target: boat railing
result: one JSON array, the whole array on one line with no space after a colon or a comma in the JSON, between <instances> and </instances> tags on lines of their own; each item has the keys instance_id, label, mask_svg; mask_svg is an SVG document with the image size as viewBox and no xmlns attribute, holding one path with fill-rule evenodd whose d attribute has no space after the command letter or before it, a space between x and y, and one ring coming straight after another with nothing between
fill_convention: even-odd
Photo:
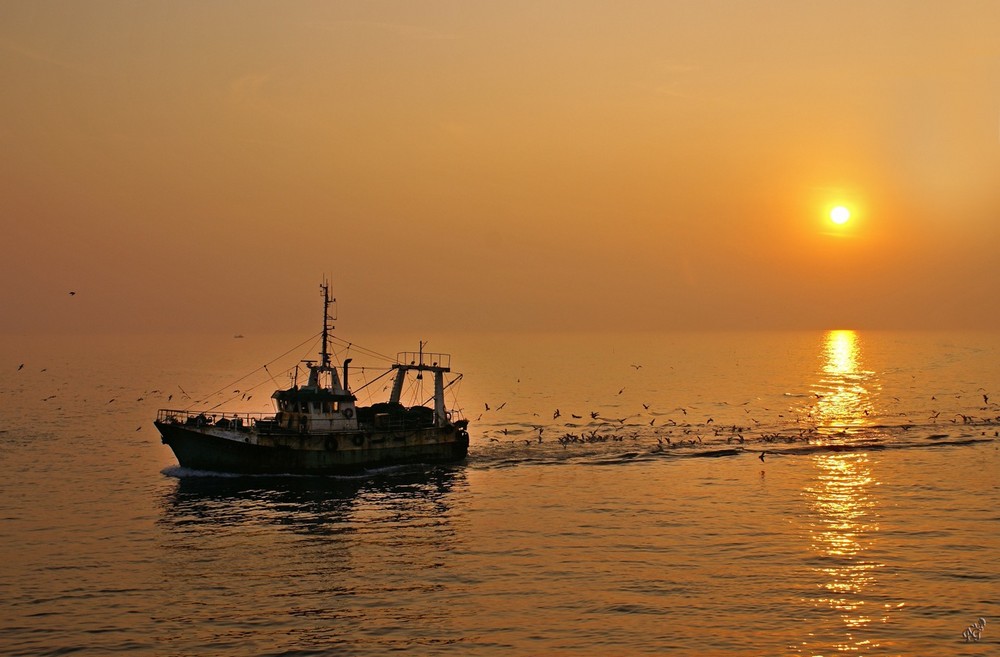
<instances>
[{"instance_id":1,"label":"boat railing","mask_svg":"<svg viewBox=\"0 0 1000 657\"><path fill-rule=\"evenodd\" d=\"M422 366L432 368L439 368L450 369L450 354L426 352L398 352L396 356L396 361L398 365L415 367Z\"/></svg>"},{"instance_id":2,"label":"boat railing","mask_svg":"<svg viewBox=\"0 0 1000 657\"><path fill-rule=\"evenodd\" d=\"M163 423L202 426L218 426L239 428L244 427L248 428L262 421L269 421L274 419L274 414L261 412L254 413L192 411L188 410L159 409L157 413L157 421Z\"/></svg>"},{"instance_id":3,"label":"boat railing","mask_svg":"<svg viewBox=\"0 0 1000 657\"><path fill-rule=\"evenodd\" d=\"M275 414L262 412L252 413L193 411L188 410L158 409L156 418L158 422L168 424L179 424L198 427L213 427L248 430L255 426L262 431L283 431L277 426ZM377 413L363 421L359 418L359 426L364 429L389 430L403 430L413 428L415 420L386 413ZM447 414L449 422L455 422L464 418L464 414L458 409L448 410Z\"/></svg>"}]
</instances>

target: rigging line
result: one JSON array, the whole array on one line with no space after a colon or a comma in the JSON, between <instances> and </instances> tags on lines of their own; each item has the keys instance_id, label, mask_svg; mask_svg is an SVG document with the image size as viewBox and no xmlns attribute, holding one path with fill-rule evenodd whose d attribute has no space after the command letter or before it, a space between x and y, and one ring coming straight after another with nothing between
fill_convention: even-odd
<instances>
[{"instance_id":1,"label":"rigging line","mask_svg":"<svg viewBox=\"0 0 1000 657\"><path fill-rule=\"evenodd\" d=\"M367 355L383 359L391 362L395 362L395 358L383 354L345 340L336 336L330 336L330 339L338 342L350 349L352 348L356 350L364 353Z\"/></svg>"},{"instance_id":2,"label":"rigging line","mask_svg":"<svg viewBox=\"0 0 1000 657\"><path fill-rule=\"evenodd\" d=\"M362 346L335 336L331 336L331 340L335 341L350 350L352 348L367 355L373 356L391 361L392 359L384 355Z\"/></svg>"},{"instance_id":3,"label":"rigging line","mask_svg":"<svg viewBox=\"0 0 1000 657\"><path fill-rule=\"evenodd\" d=\"M384 356L357 346L352 343L346 343L346 350L334 349L331 355L331 359L336 361L338 367L342 366L345 357L350 355L352 349L364 356L368 357L385 358ZM380 366L364 365L356 362L351 367L351 372L359 372L363 373L367 370L374 370L381 372L388 370L384 365ZM395 363L395 360L390 361Z\"/></svg>"},{"instance_id":4,"label":"rigging line","mask_svg":"<svg viewBox=\"0 0 1000 657\"><path fill-rule=\"evenodd\" d=\"M205 396L200 400L192 400L192 402L188 407L184 409L185 412L189 411L198 404L204 403L212 397L237 384L241 381L251 376L263 368L258 367L254 370L214 392ZM315 342L322 334L321 332L311 336L301 343L290 349L281 355L273 359L263 366L265 370L267 364L271 364L300 348L311 340Z\"/></svg>"},{"instance_id":5,"label":"rigging line","mask_svg":"<svg viewBox=\"0 0 1000 657\"><path fill-rule=\"evenodd\" d=\"M236 395L234 395L222 400L213 406L203 410L205 411L212 411L236 399ZM245 398L247 392L254 390L268 382L266 380L255 384L248 388L241 390ZM294 368L289 366L282 374L286 374ZM275 385L280 386L276 381L274 381ZM274 379L273 374L271 377L273 382ZM268 374L271 375L268 369Z\"/></svg>"},{"instance_id":6,"label":"rigging line","mask_svg":"<svg viewBox=\"0 0 1000 657\"><path fill-rule=\"evenodd\" d=\"M370 381L366 382L363 386L354 390L353 392L356 393L361 391L378 381L392 372L394 370L387 370L375 378Z\"/></svg>"},{"instance_id":7,"label":"rigging line","mask_svg":"<svg viewBox=\"0 0 1000 657\"><path fill-rule=\"evenodd\" d=\"M267 383L266 379L241 390L238 392L242 393L241 397L246 398L247 393L253 391ZM204 410L207 411L211 411L220 407L237 399L236 394L233 395ZM280 386L268 369L267 371L268 375L271 376L271 379L278 388ZM290 367L281 374L286 374L294 368ZM266 366L262 367L266 370Z\"/></svg>"},{"instance_id":8,"label":"rigging line","mask_svg":"<svg viewBox=\"0 0 1000 657\"><path fill-rule=\"evenodd\" d=\"M322 335L322 331L311 336L299 344L285 352L284 353L268 362L267 364L272 364L276 361L286 356L292 352L300 348L311 341L315 344Z\"/></svg>"},{"instance_id":9,"label":"rigging line","mask_svg":"<svg viewBox=\"0 0 1000 657\"><path fill-rule=\"evenodd\" d=\"M315 349L315 346L319 343L321 339L321 334L319 337L318 335L310 348L310 350ZM310 359L306 358L300 358L300 362L311 362Z\"/></svg>"},{"instance_id":10,"label":"rigging line","mask_svg":"<svg viewBox=\"0 0 1000 657\"><path fill-rule=\"evenodd\" d=\"M364 367L359 368L362 379L365 383L358 389L358 393L359 392L366 389L372 382L368 381L368 378ZM373 403L373 397L371 391L366 391L366 400L368 405L371 406ZM346 380L345 385L346 387Z\"/></svg>"},{"instance_id":11,"label":"rigging line","mask_svg":"<svg viewBox=\"0 0 1000 657\"><path fill-rule=\"evenodd\" d=\"M268 375L270 376L271 380L276 387L280 388L280 385L272 373L268 370L266 363L263 367L263 368Z\"/></svg>"},{"instance_id":12,"label":"rigging line","mask_svg":"<svg viewBox=\"0 0 1000 657\"><path fill-rule=\"evenodd\" d=\"M427 401L422 404L418 401L425 395L424 390L424 384L423 379L413 379L408 382L406 390L400 395L401 399L405 396L410 402L409 405L426 405Z\"/></svg>"},{"instance_id":13,"label":"rigging line","mask_svg":"<svg viewBox=\"0 0 1000 657\"><path fill-rule=\"evenodd\" d=\"M457 383L462 380L463 376L464 375L460 374L454 379L448 383L442 388L442 392L448 390L452 385ZM433 395L421 405L425 406L433 400L434 396Z\"/></svg>"}]
</instances>

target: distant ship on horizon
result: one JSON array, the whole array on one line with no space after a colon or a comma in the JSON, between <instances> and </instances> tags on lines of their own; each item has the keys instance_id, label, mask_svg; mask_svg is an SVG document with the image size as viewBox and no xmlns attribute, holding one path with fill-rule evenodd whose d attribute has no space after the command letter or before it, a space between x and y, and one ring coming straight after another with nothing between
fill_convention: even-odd
<instances>
[{"instance_id":1,"label":"distant ship on horizon","mask_svg":"<svg viewBox=\"0 0 1000 657\"><path fill-rule=\"evenodd\" d=\"M469 443L468 420L460 417L460 411L446 409L445 390L463 378L459 373L446 384L445 375L450 373L450 354L424 353L422 342L417 352L401 352L383 376L394 373L389 400L361 407L348 384L350 358L343 360L343 375L331 364L329 307L331 302L329 284L321 283L324 311L320 362L304 361L308 370L308 382L272 393L276 413L213 413L209 411L160 409L154 424L182 467L205 471L256 474L350 474L390 465L454 462L466 459ZM406 407L400 401L406 382L421 381L425 373L433 375L433 394L425 403Z\"/></svg>"}]
</instances>

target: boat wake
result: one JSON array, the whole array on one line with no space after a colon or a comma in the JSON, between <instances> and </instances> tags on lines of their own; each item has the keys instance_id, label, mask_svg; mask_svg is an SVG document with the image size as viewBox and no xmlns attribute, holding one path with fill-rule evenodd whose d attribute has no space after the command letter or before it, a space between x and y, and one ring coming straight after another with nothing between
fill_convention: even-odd
<instances>
[{"instance_id":1,"label":"boat wake","mask_svg":"<svg viewBox=\"0 0 1000 657\"><path fill-rule=\"evenodd\" d=\"M1000 443L1000 420L970 426L960 426L948 433L942 433L940 425L916 426L877 426L847 429L822 428L809 431L793 430L760 433L738 432L668 438L651 432L636 431L626 434L565 435L554 440L518 439L474 445L470 448L469 462L473 467L502 468L533 464L587 464L596 466L681 459L709 459L751 457L764 460L774 457L799 457L827 453L919 449L959 448L988 443Z\"/></svg>"}]
</instances>

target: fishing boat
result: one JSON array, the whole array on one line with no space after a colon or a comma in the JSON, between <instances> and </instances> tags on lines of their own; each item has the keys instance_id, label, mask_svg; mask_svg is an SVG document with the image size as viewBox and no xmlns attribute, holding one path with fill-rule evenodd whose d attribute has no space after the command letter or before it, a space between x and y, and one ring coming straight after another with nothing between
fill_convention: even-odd
<instances>
[{"instance_id":1,"label":"fishing boat","mask_svg":"<svg viewBox=\"0 0 1000 657\"><path fill-rule=\"evenodd\" d=\"M321 286L323 301L323 325L319 361L303 361L308 373L306 383L273 392L274 413L219 413L206 410L159 409L154 423L166 445L171 448L181 466L195 470L232 473L333 475L357 473L384 466L456 462L466 458L469 444L468 422L459 411L446 408L445 391L463 376L450 373L450 354L424 353L422 342L417 352L400 352L384 375L392 375L392 385L388 400L360 406L348 383L350 358L345 358L340 368L331 363L330 285L325 281ZM425 374L433 378L433 394L418 405L406 406L400 401L405 387L415 379L422 384Z\"/></svg>"}]
</instances>

